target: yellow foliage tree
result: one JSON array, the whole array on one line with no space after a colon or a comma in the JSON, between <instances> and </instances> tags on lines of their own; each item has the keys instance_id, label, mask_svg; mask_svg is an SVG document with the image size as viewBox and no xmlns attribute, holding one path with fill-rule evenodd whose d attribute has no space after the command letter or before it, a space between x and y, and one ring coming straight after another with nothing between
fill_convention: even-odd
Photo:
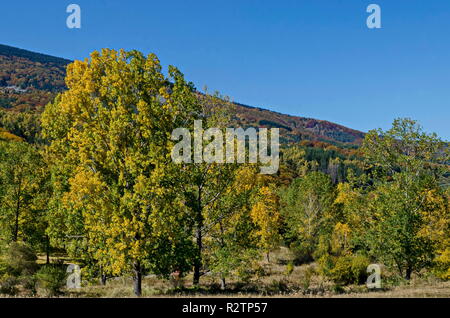
<instances>
[{"instance_id":1,"label":"yellow foliage tree","mask_svg":"<svg viewBox=\"0 0 450 318\"><path fill-rule=\"evenodd\" d=\"M83 223L76 228L84 230L81 234L88 243L88 253L110 274L115 275L132 270L135 294L140 296L142 276L145 270L151 269L164 274L187 263L178 252L182 250L188 254L190 228L185 219L182 201L175 189L178 183L170 155L172 144L170 137L172 130L183 125L185 117L195 111L197 101L193 86L185 81L182 74L175 67L169 67L169 77L164 76L159 60L153 53L146 57L136 51L127 52L105 49L100 53L95 51L86 61L76 61L68 66L66 81L68 89L47 106L42 118L44 135L51 143L47 150L55 172L55 188L64 193L56 197L62 200L66 219L77 219L73 215L78 215L77 222Z\"/></svg>"},{"instance_id":2,"label":"yellow foliage tree","mask_svg":"<svg viewBox=\"0 0 450 318\"><path fill-rule=\"evenodd\" d=\"M423 195L423 205L421 211L422 216L424 221L424 225L419 232L419 236L427 238L433 242L434 242L436 252L435 265L435 271L438 276L443 279L450 279L450 210L448 197L438 189L427 189Z\"/></svg>"},{"instance_id":3,"label":"yellow foliage tree","mask_svg":"<svg viewBox=\"0 0 450 318\"><path fill-rule=\"evenodd\" d=\"M267 186L262 186L259 191L256 202L253 207L250 213L253 221L258 227L256 234L259 238L259 246L265 250L268 262L270 260L269 254L271 250L275 249L279 245L281 238L279 231L281 224L281 216L279 210L279 198L273 187Z\"/></svg>"}]
</instances>

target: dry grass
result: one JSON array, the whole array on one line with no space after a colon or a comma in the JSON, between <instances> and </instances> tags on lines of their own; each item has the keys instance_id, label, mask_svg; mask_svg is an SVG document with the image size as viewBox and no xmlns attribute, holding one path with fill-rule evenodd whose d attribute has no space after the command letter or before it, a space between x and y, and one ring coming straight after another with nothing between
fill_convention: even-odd
<instances>
[{"instance_id":1,"label":"dry grass","mask_svg":"<svg viewBox=\"0 0 450 318\"><path fill-rule=\"evenodd\" d=\"M145 277L143 281L143 297L259 297L283 297L306 298L329 297L376 298L381 297L395 298L418 297L450 297L450 282L440 282L434 279L428 279L416 277L408 283L404 282L398 286L388 287L381 291L370 291L364 286L349 286L336 291L335 284L316 274L316 264L295 266L291 272L287 271L287 265L294 257L287 248L282 248L272 254L270 264L265 260L260 261L262 270L258 277L244 284L234 280L229 280L225 291L220 290L217 277L209 275L202 277L202 285L198 288L192 287L192 275L185 276L180 283L183 287L176 289L173 282L152 276ZM69 292L68 297L105 297L109 298L120 297L134 297L132 290L132 278L116 278L108 281L106 286L95 285L83 287L81 290Z\"/></svg>"},{"instance_id":2,"label":"dry grass","mask_svg":"<svg viewBox=\"0 0 450 318\"><path fill-rule=\"evenodd\" d=\"M351 293L343 295L334 295L333 297L371 298L450 298L450 282L438 282L434 284L424 283L420 286L403 286L395 287L391 289L386 291L382 291L359 293Z\"/></svg>"},{"instance_id":3,"label":"dry grass","mask_svg":"<svg viewBox=\"0 0 450 318\"><path fill-rule=\"evenodd\" d=\"M178 281L178 288L173 281L160 279L153 275L144 277L142 289L143 297L270 297L285 297L304 298L333 297L372 298L376 297L391 298L425 297L430 298L442 297L450 298L450 282L441 282L435 279L414 277L410 282L401 281L398 285L386 283L382 291L370 291L364 286L347 286L343 288L338 288L330 281L317 274L315 264L295 266L289 272L287 264L293 260L293 256L288 248L282 248L271 254L270 263L263 259L260 263L260 269L255 277L244 284L236 280L227 280L227 290L220 290L218 278L209 274L202 277L202 283L200 287L193 287L191 274ZM120 277L107 280L106 286L102 286L96 281L86 282L80 290L71 290L66 292L65 297L90 297L115 298L134 297L132 289L133 283L131 277ZM56 256L52 261L61 260L66 263L70 260ZM45 263L45 257L39 257L39 263Z\"/></svg>"}]
</instances>

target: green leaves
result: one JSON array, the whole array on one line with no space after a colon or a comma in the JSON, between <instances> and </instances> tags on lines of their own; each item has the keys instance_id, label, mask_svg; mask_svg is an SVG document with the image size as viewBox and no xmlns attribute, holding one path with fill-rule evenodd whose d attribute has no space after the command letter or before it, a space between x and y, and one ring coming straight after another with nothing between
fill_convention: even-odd
<instances>
[{"instance_id":1,"label":"green leaves","mask_svg":"<svg viewBox=\"0 0 450 318\"><path fill-rule=\"evenodd\" d=\"M429 238L419 235L419 231L425 226L425 220L421 212L423 208L422 203L422 195L426 188L422 188L418 185L409 187L397 177L395 181L380 185L373 192L373 201L368 205L371 212L370 228L367 228L366 239L371 255L388 265L393 266L399 270L401 274L406 275L406 271L419 270L426 266L430 265L433 258L433 246L432 242Z\"/></svg>"},{"instance_id":2,"label":"green leaves","mask_svg":"<svg viewBox=\"0 0 450 318\"><path fill-rule=\"evenodd\" d=\"M449 172L448 162L449 158L445 143L434 134L426 134L415 121L408 119L397 119L390 130L384 132L380 130L371 131L366 137L362 148L367 164L372 170L369 187L365 195L366 205L361 207L361 211L366 227L359 235L371 255L387 264L395 267L400 273L409 279L412 272L430 266L436 253L436 248L439 241L445 241L445 236L449 234L448 228L449 219L447 206L443 202L447 199L440 193L439 182L444 175ZM439 235L431 235L430 223L435 228L436 234L439 229Z\"/></svg>"},{"instance_id":3,"label":"green leaves","mask_svg":"<svg viewBox=\"0 0 450 318\"><path fill-rule=\"evenodd\" d=\"M43 239L45 227L43 227L44 217L48 195L47 180L47 171L41 156L34 147L24 142L0 142L0 225L2 234L7 241L20 241L25 240L34 242L38 242Z\"/></svg>"},{"instance_id":4,"label":"green leaves","mask_svg":"<svg viewBox=\"0 0 450 318\"><path fill-rule=\"evenodd\" d=\"M362 149L367 163L381 168L390 175L399 172L404 172L409 173L411 177L418 176L425 174L433 175L442 174L443 169L448 171L448 166L444 166L449 163L450 158L446 144L434 134L428 134L423 132L422 128L416 121L409 119L396 119L391 129L385 132L381 130L373 130L368 133L363 143Z\"/></svg>"}]
</instances>

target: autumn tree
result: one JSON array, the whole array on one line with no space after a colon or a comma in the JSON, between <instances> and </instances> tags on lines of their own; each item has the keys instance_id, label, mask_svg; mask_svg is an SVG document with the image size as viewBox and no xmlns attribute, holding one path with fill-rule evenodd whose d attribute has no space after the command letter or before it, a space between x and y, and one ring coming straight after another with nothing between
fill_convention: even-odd
<instances>
[{"instance_id":1,"label":"autumn tree","mask_svg":"<svg viewBox=\"0 0 450 318\"><path fill-rule=\"evenodd\" d=\"M278 195L273 185L268 187L267 185L260 188L256 196L256 201L252 208L250 214L254 223L257 225L256 235L258 236L258 244L264 251L266 253L267 261L270 261L270 252L279 246L281 239L280 231L282 222L279 208L280 208Z\"/></svg>"},{"instance_id":2,"label":"autumn tree","mask_svg":"<svg viewBox=\"0 0 450 318\"><path fill-rule=\"evenodd\" d=\"M146 57L136 51L127 52L106 49L92 53L91 58L68 65L66 81L68 90L57 97L55 101L46 107L42 120L44 135L51 143L48 149L48 157L53 163L55 172L61 172L62 176L54 175L55 188L59 189L54 213L65 215L63 223L67 226L67 219L77 221L68 228L78 228L82 233L73 233L85 239L88 254L97 261L104 271L116 275L132 270L135 295L141 295L142 274L148 269L164 275L175 268L186 266L184 256L188 255L190 230L177 189L179 185L170 156L172 145L170 138L172 130L185 124L187 116L191 116L197 102L193 86L185 81L182 74L175 67L169 66L168 77L164 76L160 62L153 53Z\"/></svg>"}]
</instances>

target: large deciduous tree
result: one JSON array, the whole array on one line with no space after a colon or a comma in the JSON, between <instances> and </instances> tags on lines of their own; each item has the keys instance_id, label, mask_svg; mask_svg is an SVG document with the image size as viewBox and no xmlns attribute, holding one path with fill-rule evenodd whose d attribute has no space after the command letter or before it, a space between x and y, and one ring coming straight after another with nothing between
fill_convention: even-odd
<instances>
[{"instance_id":1,"label":"large deciduous tree","mask_svg":"<svg viewBox=\"0 0 450 318\"><path fill-rule=\"evenodd\" d=\"M406 279L410 279L412 273L431 265L437 249L446 250L441 242L446 242L449 232L449 223L448 202L439 184L444 174L449 172L448 163L450 158L447 145L434 134L426 134L415 121L408 119L396 119L389 131L376 130L369 132L366 137L362 148L370 173L372 190L367 194L366 215L366 243L372 255L388 264L395 266Z\"/></svg>"},{"instance_id":2,"label":"large deciduous tree","mask_svg":"<svg viewBox=\"0 0 450 318\"><path fill-rule=\"evenodd\" d=\"M42 118L44 136L49 140L48 155L55 173L53 177L56 192L54 206L55 221L70 230L70 238L80 238L85 246L84 253L96 261L103 271L116 275L129 271L133 272L135 295L141 295L142 274L147 270L166 275L174 270L182 270L190 263L185 259L191 244L188 234L190 229L184 213L183 204L176 191L178 183L170 155L172 144L170 136L173 129L185 125L187 116L191 116L195 110L197 101L192 84L186 82L180 72L175 67L169 67L168 78L163 73L159 60L152 53L147 57L136 51L127 52L106 49L92 53L91 58L68 65L66 81L68 90L57 97L55 101L47 106ZM64 239L64 235L53 228L54 239Z\"/></svg>"}]
</instances>

